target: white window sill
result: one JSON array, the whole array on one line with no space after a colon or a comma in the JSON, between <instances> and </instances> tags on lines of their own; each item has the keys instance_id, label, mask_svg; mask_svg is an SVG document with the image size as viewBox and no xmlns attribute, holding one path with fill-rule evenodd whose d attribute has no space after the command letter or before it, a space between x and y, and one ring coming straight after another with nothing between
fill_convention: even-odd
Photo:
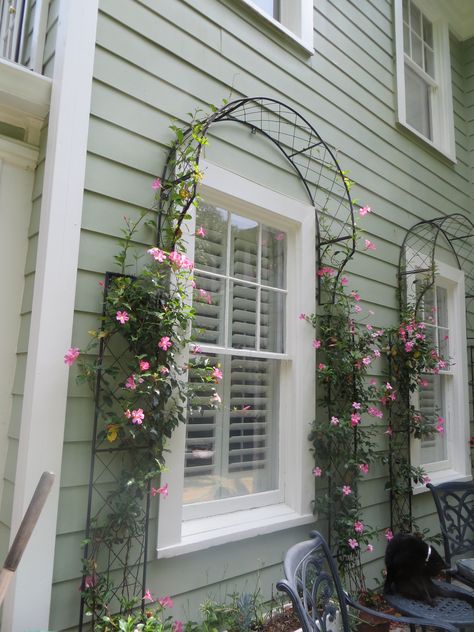
<instances>
[{"instance_id":1,"label":"white window sill","mask_svg":"<svg viewBox=\"0 0 474 632\"><path fill-rule=\"evenodd\" d=\"M400 129L410 135L414 135L418 139L422 141L425 144L431 149L438 153L444 158L448 160L453 164L457 164L455 152L448 150L446 150L436 144L405 122L398 119L397 123Z\"/></svg>"},{"instance_id":2,"label":"white window sill","mask_svg":"<svg viewBox=\"0 0 474 632\"><path fill-rule=\"evenodd\" d=\"M453 469L443 470L432 472L427 473L430 479L430 483L436 485L447 482L463 482L472 480L472 475L467 475ZM431 491L423 484L419 484L413 487L413 494L416 495Z\"/></svg>"},{"instance_id":3,"label":"white window sill","mask_svg":"<svg viewBox=\"0 0 474 632\"><path fill-rule=\"evenodd\" d=\"M164 547L157 547L157 558L168 558L197 551L219 545L311 523L315 520L313 514L300 514L284 504L279 504L255 509L239 511L217 516L185 521L182 525L181 542Z\"/></svg>"},{"instance_id":4,"label":"white window sill","mask_svg":"<svg viewBox=\"0 0 474 632\"><path fill-rule=\"evenodd\" d=\"M313 55L315 52L313 42L302 38L297 35L292 31L262 9L251 0L238 0L243 4L256 13L267 22L275 29L276 29L293 43L303 50L306 54Z\"/></svg>"}]
</instances>

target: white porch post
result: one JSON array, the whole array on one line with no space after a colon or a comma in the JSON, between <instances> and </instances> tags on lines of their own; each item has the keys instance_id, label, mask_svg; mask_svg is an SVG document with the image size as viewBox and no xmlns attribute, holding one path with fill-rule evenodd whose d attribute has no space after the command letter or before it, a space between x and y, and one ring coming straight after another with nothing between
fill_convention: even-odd
<instances>
[{"instance_id":1,"label":"white porch post","mask_svg":"<svg viewBox=\"0 0 474 632\"><path fill-rule=\"evenodd\" d=\"M76 1L60 0L53 83L52 91L32 310L12 517L12 537L14 535L42 471L49 470L56 473L57 479L12 584L5 604L2 629L9 632L17 632L48 627L51 601L52 581L68 380L68 369L63 363L63 355L71 342L81 221L94 54L98 9L98 0Z\"/></svg>"}]
</instances>

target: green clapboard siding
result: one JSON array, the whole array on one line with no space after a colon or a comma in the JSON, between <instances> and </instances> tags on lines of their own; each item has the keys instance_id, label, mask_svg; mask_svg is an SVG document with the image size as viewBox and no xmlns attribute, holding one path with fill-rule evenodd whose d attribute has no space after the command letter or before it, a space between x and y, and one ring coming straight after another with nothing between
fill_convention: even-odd
<instances>
[{"instance_id":1,"label":"green clapboard siding","mask_svg":"<svg viewBox=\"0 0 474 632\"><path fill-rule=\"evenodd\" d=\"M79 346L87 342L87 330L96 327L101 309L101 291L98 283L106 270L111 270L124 215L135 216L152 203L151 179L162 171L170 136L169 121L186 122L188 112L242 96L268 96L284 101L304 115L337 151L339 161L356 183L353 193L359 203L371 205L375 213L359 223L378 247L375 252L357 254L350 266L351 287L358 288L364 299L364 308L375 310L374 323L382 327L394 322L397 313L396 278L399 250L407 229L420 220L457 211L472 213L472 139L474 132L474 41L459 42L451 36L454 112L457 158L455 165L396 126L392 3L387 0L319 0L314 2L315 54L311 57L236 0L183 0L158 3L154 0L101 0L97 34L73 343ZM151 530L148 582L153 591L175 597L177 618L196 617L198 604L209 595L220 598L237 589L252 592L258 583L267 598L280 575L283 551L306 535L308 527L284 531L167 560L155 561L156 508ZM80 543L84 530L93 406L87 388L75 386L72 369L67 415L50 628L57 630L75 630L79 607ZM306 195L294 175L274 149L236 126L214 127L206 158L243 175L303 201ZM386 529L389 515L385 468L379 465L361 488L367 507L367 522ZM422 525L436 531L431 499L424 493L414 499L414 510ZM384 549L383 535L373 555L366 556L368 579L380 572ZM26 272L34 276L34 240L38 229L39 203L35 198L31 226L31 259ZM53 34L55 23L55 1L51 6L48 33ZM387 447L382 425L378 437L380 449ZM24 294L31 296L32 280ZM137 237L146 244L146 234ZM53 63L48 57L45 70Z\"/></svg>"}]
</instances>

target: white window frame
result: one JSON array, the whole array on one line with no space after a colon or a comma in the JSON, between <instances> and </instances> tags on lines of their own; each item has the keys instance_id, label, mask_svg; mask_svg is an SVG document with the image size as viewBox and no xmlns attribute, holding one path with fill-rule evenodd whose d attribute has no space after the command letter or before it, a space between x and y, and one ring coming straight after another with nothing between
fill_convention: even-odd
<instances>
[{"instance_id":1,"label":"white window frame","mask_svg":"<svg viewBox=\"0 0 474 632\"><path fill-rule=\"evenodd\" d=\"M272 504L255 507L255 501L261 494L254 494L237 511L231 499L225 499L229 509L227 513L205 517L184 519L183 494L186 429L183 423L175 431L169 445L170 452L167 457L167 469L162 476L162 484L169 483L169 497L160 500L159 513L157 554L159 558L171 557L225 543L314 522L311 505L314 495L314 484L312 474L313 461L307 437L311 420L314 416L315 386L315 357L312 345L313 331L306 323L298 320L299 312L312 313L315 308L315 230L314 207L278 193L206 161L200 160L204 174L201 195L206 199L285 231L288 235L287 302L287 321L286 359L282 360L281 374L279 441L280 476L279 495ZM194 242L189 238L188 257L194 257ZM188 227L190 236L195 230L191 221ZM261 492L262 501L272 492ZM193 516L189 505L185 510Z\"/></svg>"},{"instance_id":2,"label":"white window frame","mask_svg":"<svg viewBox=\"0 0 474 632\"><path fill-rule=\"evenodd\" d=\"M314 55L313 32L313 13L314 9L313 0L280 0L280 19L278 20L265 11L253 0L238 0L244 4L264 18L283 33L285 36L290 38L309 53Z\"/></svg>"},{"instance_id":3,"label":"white window frame","mask_svg":"<svg viewBox=\"0 0 474 632\"><path fill-rule=\"evenodd\" d=\"M429 145L442 153L452 161L456 163L451 68L448 21L433 12L433 4L424 0L411 0L432 24L433 29L434 63L436 78L435 80L416 66L415 72L425 80L431 87L431 123L433 139L429 139L409 124L406 117L406 97L405 60L413 69L416 65L405 56L403 34L403 0L394 0L396 68L397 106L397 119L398 123Z\"/></svg>"},{"instance_id":4,"label":"white window frame","mask_svg":"<svg viewBox=\"0 0 474 632\"><path fill-rule=\"evenodd\" d=\"M446 408L447 412L445 422L446 434L447 460L425 464L421 464L421 440L412 438L411 443L411 461L414 466L422 465L433 484L456 480L461 481L472 479L469 443L470 428L468 380L466 325L465 316L465 284L463 271L442 262L435 262L436 274L435 284L447 290L448 314L448 321L450 334L449 343L450 352L455 363L451 370L445 372L453 376L449 382L446 395ZM412 488L415 494L428 491L424 484L417 484ZM417 397L415 393L413 403L417 407Z\"/></svg>"}]
</instances>

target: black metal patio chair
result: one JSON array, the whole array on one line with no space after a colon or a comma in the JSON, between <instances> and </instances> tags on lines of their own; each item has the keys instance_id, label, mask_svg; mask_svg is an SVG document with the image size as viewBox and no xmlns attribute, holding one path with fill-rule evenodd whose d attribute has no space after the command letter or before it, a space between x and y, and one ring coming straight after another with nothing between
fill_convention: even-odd
<instances>
[{"instance_id":1,"label":"black metal patio chair","mask_svg":"<svg viewBox=\"0 0 474 632\"><path fill-rule=\"evenodd\" d=\"M397 617L368 608L355 601L343 590L335 562L323 537L314 530L310 535L311 539L294 545L287 551L284 561L284 570L285 578L277 583L277 588L289 596L302 627L302 632L340 632L350 632L349 607L381 619L410 626L411 632L415 631L416 626L429 626L452 632L458 629L448 622L435 617L409 616Z\"/></svg>"},{"instance_id":2,"label":"black metal patio chair","mask_svg":"<svg viewBox=\"0 0 474 632\"><path fill-rule=\"evenodd\" d=\"M474 482L468 482L448 482L437 485L427 484L433 496L439 518L444 547L445 560L448 567L447 574L448 581L454 578L474 589Z\"/></svg>"}]
</instances>

